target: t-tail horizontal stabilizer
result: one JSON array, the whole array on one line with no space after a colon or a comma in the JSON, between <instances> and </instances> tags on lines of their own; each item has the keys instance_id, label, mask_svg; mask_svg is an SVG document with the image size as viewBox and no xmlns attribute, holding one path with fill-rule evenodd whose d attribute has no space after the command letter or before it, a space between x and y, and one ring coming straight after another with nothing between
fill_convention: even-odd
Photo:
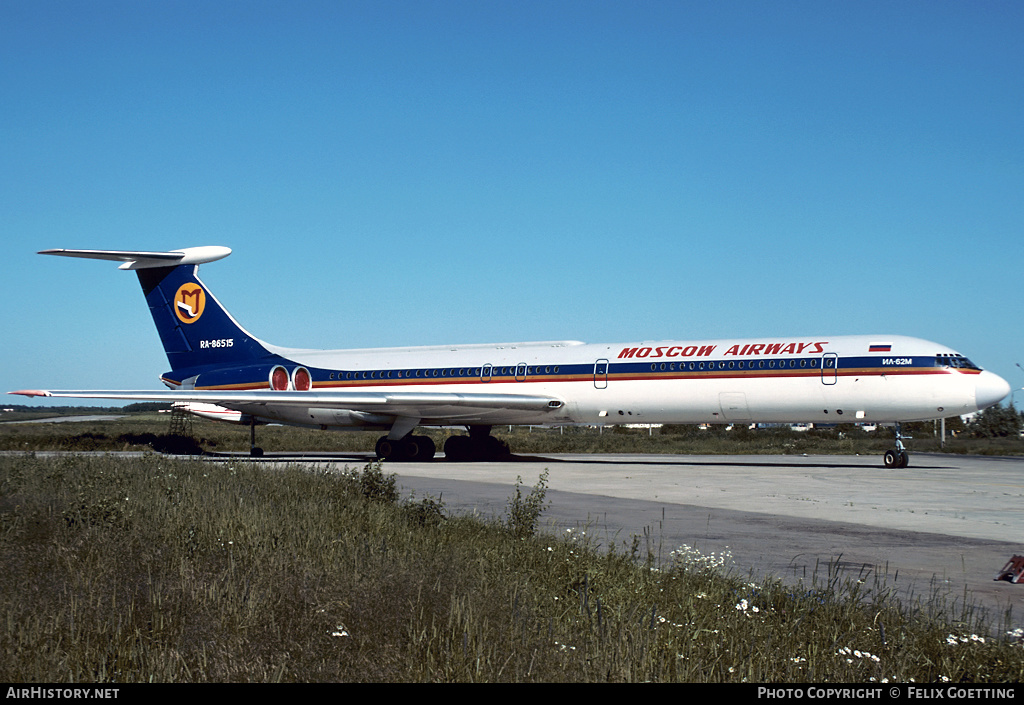
<instances>
[{"instance_id":1,"label":"t-tail horizontal stabilizer","mask_svg":"<svg viewBox=\"0 0 1024 705\"><path fill-rule=\"evenodd\" d=\"M135 270L172 370L164 378L174 385L216 367L244 366L258 361L273 364L273 356L263 343L241 328L198 278L198 266L224 258L232 252L227 246L201 246L163 252L121 250L47 249L42 254L120 262L121 270Z\"/></svg>"},{"instance_id":2,"label":"t-tail horizontal stabilizer","mask_svg":"<svg viewBox=\"0 0 1024 705\"><path fill-rule=\"evenodd\" d=\"M122 262L119 268L126 270L135 270L160 267L169 267L181 265L196 265L215 261L228 256L231 252L230 248L219 246L201 246L165 252L106 250L51 249L40 251L39 254L116 261Z\"/></svg>"}]
</instances>

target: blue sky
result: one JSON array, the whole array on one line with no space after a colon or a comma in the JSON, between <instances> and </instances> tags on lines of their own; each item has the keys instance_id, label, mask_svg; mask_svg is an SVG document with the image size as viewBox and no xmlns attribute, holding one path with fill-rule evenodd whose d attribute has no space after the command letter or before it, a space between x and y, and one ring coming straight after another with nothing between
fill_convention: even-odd
<instances>
[{"instance_id":1,"label":"blue sky","mask_svg":"<svg viewBox=\"0 0 1024 705\"><path fill-rule=\"evenodd\" d=\"M250 332L272 343L300 347L352 347L558 339L617 342L647 339L901 333L949 345L1021 388L1024 384L1021 286L1024 209L1024 5L1018 2L497 1L207 2L5 0L0 6L0 215L3 231L0 388L155 388L167 365L135 279L110 263L37 256L45 247L166 250L211 243L233 248L232 257L200 268L204 281Z\"/></svg>"}]
</instances>

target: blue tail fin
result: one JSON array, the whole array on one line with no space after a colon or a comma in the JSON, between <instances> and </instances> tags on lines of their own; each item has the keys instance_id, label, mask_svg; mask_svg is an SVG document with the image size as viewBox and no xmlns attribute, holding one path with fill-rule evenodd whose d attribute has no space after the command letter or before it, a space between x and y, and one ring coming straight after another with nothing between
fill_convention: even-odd
<instances>
[{"instance_id":1,"label":"blue tail fin","mask_svg":"<svg viewBox=\"0 0 1024 705\"><path fill-rule=\"evenodd\" d=\"M200 368L252 363L271 355L262 343L242 328L230 315L197 277L198 265L180 265L176 266L139 269L137 274L173 372L198 372Z\"/></svg>"}]
</instances>

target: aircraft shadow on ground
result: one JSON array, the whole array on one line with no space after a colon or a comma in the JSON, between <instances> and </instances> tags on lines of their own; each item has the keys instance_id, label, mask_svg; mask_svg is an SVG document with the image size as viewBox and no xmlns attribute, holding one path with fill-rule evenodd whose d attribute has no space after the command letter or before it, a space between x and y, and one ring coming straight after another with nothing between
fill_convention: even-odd
<instances>
[{"instance_id":1,"label":"aircraft shadow on ground","mask_svg":"<svg viewBox=\"0 0 1024 705\"><path fill-rule=\"evenodd\" d=\"M576 455L570 458L539 455L518 455L512 454L504 458L480 462L464 463L467 467L472 466L514 463L523 463L603 465L674 466L685 467L734 467L791 468L795 466L810 468L843 469L862 469L875 468L875 464L852 463L823 458L812 462L793 463L784 456L770 460L739 460L740 456L722 456L722 460L695 459L691 456L654 456L647 458L631 455L626 458L599 456ZM373 452L319 452L269 452L259 457L252 457L247 453L208 452L204 454L207 458L261 461L337 462L341 460L368 463L378 460ZM918 463L911 466L923 469L939 469L942 465L923 465ZM447 463L442 453L428 463ZM390 467L401 467L402 462L392 462ZM879 457L877 469L884 469Z\"/></svg>"}]
</instances>

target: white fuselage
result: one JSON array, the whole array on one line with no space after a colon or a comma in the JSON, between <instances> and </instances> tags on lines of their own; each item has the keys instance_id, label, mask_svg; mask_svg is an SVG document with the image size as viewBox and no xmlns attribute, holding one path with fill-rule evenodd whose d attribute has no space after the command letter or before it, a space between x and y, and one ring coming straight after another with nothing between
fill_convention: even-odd
<instances>
[{"instance_id":1,"label":"white fuselage","mask_svg":"<svg viewBox=\"0 0 1024 705\"><path fill-rule=\"evenodd\" d=\"M549 396L563 403L544 409L463 409L420 418L418 425L756 423L862 423L914 421L967 414L995 403L1006 394L1004 380L976 367L947 347L920 339L897 336L819 336L795 338L651 342L620 344L586 344L573 341L330 351L273 348L290 374L301 366L313 374L310 407L265 405L256 416L261 420L325 427L388 427L395 419L374 414L316 407L315 396L320 391L481 394ZM233 389L268 389L269 382L248 386L232 385ZM196 390L225 388L205 385L201 374L194 385Z\"/></svg>"}]
</instances>

